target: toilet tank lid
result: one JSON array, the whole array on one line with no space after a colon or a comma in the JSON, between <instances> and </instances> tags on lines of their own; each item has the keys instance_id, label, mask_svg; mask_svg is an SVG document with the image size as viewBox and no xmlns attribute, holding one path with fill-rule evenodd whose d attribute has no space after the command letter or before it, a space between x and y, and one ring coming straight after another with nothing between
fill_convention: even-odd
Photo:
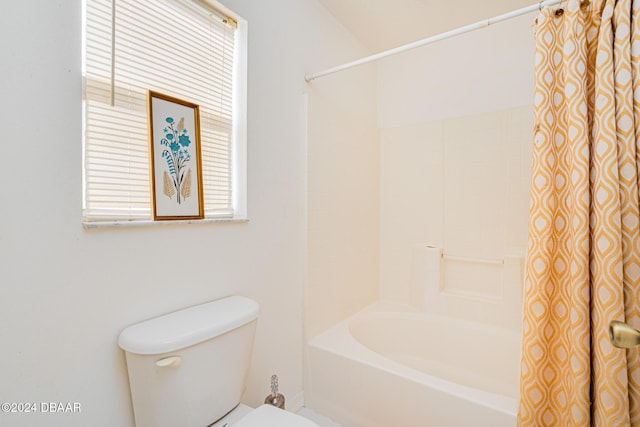
<instances>
[{"instance_id":1,"label":"toilet tank lid","mask_svg":"<svg viewBox=\"0 0 640 427\"><path fill-rule=\"evenodd\" d=\"M161 354L178 350L200 343L242 326L256 319L260 308L256 302L248 298L240 296L232 296L226 298L202 304L187 308L129 326L121 332L118 343L121 348L130 353L145 355Z\"/></svg>"}]
</instances>

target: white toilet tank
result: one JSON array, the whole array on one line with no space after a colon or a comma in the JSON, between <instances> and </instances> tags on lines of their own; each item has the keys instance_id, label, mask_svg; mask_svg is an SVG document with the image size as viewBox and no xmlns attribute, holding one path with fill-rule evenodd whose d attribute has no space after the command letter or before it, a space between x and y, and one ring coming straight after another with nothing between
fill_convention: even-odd
<instances>
[{"instance_id":1,"label":"white toilet tank","mask_svg":"<svg viewBox=\"0 0 640 427\"><path fill-rule=\"evenodd\" d=\"M119 346L125 351L136 427L204 427L211 424L233 409L240 401L244 388L250 362L259 307L255 301L244 297L234 296L184 309L127 327L119 336Z\"/></svg>"}]
</instances>

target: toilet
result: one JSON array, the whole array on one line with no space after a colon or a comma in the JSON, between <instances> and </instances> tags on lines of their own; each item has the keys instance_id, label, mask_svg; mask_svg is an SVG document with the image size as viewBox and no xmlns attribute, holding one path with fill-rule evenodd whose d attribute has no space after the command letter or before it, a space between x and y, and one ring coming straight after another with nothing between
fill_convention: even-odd
<instances>
[{"instance_id":1,"label":"toilet","mask_svg":"<svg viewBox=\"0 0 640 427\"><path fill-rule=\"evenodd\" d=\"M269 405L263 405L255 409L240 404L250 363L259 308L256 302L246 297L232 296L226 298L191 307L127 327L119 336L118 345L125 351L135 423L136 427L319 427L313 422L300 416Z\"/></svg>"}]
</instances>

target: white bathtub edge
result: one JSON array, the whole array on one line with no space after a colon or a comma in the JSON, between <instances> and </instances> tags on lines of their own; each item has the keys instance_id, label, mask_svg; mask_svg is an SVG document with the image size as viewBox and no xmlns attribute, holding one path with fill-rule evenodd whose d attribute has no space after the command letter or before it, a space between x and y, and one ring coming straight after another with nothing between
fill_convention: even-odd
<instances>
[{"instance_id":1,"label":"white bathtub edge","mask_svg":"<svg viewBox=\"0 0 640 427\"><path fill-rule=\"evenodd\" d=\"M353 360L371 367L401 377L406 380L423 384L427 384L438 391L449 394L492 409L510 416L516 416L518 402L516 398L500 395L482 390L478 390L421 372L389 359L369 349L353 338L349 330L349 325L354 318L372 313L387 312L391 309L395 312L419 313L413 308L390 303L378 302L369 306L309 340L308 345L333 354Z\"/></svg>"}]
</instances>

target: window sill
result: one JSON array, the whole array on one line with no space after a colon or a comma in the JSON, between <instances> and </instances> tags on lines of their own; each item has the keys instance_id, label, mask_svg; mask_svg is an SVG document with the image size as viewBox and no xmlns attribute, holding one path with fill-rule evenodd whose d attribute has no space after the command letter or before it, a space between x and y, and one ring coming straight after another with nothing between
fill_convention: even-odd
<instances>
[{"instance_id":1,"label":"window sill","mask_svg":"<svg viewBox=\"0 0 640 427\"><path fill-rule=\"evenodd\" d=\"M207 224L230 223L249 223L249 218L206 218L204 219L182 220L166 220L162 221L144 220L97 221L83 221L83 228L87 230L102 228L119 228L138 227L161 226L192 224Z\"/></svg>"}]
</instances>

